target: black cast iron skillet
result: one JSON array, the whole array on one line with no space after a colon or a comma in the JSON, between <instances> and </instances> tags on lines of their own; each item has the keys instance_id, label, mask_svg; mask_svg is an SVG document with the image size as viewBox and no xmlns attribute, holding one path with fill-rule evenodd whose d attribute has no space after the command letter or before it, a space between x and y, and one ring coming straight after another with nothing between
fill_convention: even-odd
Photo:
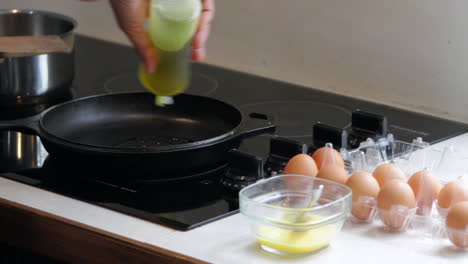
<instances>
[{"instance_id":1,"label":"black cast iron skillet","mask_svg":"<svg viewBox=\"0 0 468 264\"><path fill-rule=\"evenodd\" d=\"M275 126L267 115L255 114L246 117L234 106L222 101L206 97L184 94L176 96L174 104L161 107L154 106L154 95L144 92L100 95L78 99L56 105L33 117L8 121L0 121L0 130L7 129L33 133L39 136L48 153L67 161L71 165L83 167L89 166L110 167L111 171L124 170L132 174L125 176L135 179L146 179L166 177L178 177L195 173L227 163L227 153L230 149L238 148L243 139L269 132L274 132Z\"/></svg>"}]
</instances>

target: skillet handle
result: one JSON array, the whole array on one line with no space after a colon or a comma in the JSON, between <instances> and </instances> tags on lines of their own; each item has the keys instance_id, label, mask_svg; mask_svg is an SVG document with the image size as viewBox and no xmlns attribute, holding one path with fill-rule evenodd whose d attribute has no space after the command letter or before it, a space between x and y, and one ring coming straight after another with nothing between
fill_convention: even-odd
<instances>
[{"instance_id":1,"label":"skillet handle","mask_svg":"<svg viewBox=\"0 0 468 264\"><path fill-rule=\"evenodd\" d=\"M10 120L0 120L0 131L4 131L9 130L26 133L29 134L38 135L39 133L39 122L41 117L41 113L35 115L20 119Z\"/></svg>"},{"instance_id":2,"label":"skillet handle","mask_svg":"<svg viewBox=\"0 0 468 264\"><path fill-rule=\"evenodd\" d=\"M273 133L276 128L273 117L269 115L258 113L250 113L247 120L245 122L239 136L243 139L267 133Z\"/></svg>"}]
</instances>

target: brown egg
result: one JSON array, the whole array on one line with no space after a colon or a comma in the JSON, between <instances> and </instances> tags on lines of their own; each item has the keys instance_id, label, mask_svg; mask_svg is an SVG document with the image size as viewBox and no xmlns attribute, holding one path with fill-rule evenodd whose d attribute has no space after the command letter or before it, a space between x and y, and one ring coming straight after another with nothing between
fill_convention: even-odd
<instances>
[{"instance_id":1,"label":"brown egg","mask_svg":"<svg viewBox=\"0 0 468 264\"><path fill-rule=\"evenodd\" d=\"M349 175L347 171L343 168L342 167L331 164L321 168L317 174L316 177L336 182L343 184L345 184L349 177Z\"/></svg>"},{"instance_id":2,"label":"brown egg","mask_svg":"<svg viewBox=\"0 0 468 264\"><path fill-rule=\"evenodd\" d=\"M447 209L456 203L464 201L468 201L468 184L462 181L454 181L450 182L443 187L439 193L438 197L438 201L439 213L444 216L447 214Z\"/></svg>"},{"instance_id":3,"label":"brown egg","mask_svg":"<svg viewBox=\"0 0 468 264\"><path fill-rule=\"evenodd\" d=\"M353 216L359 219L364 220L368 220L372 214L375 209L374 207L380 188L378 183L376 179L371 174L367 172L362 171L360 172L356 172L351 175L345 184L352 189L353 193L353 199L352 212Z\"/></svg>"},{"instance_id":4,"label":"brown egg","mask_svg":"<svg viewBox=\"0 0 468 264\"><path fill-rule=\"evenodd\" d=\"M403 228L409 219L410 215L409 210L415 208L416 202L413 191L407 183L397 179L389 181L381 188L377 197L377 206L379 210L379 215L383 222L389 227L393 229L399 229Z\"/></svg>"},{"instance_id":5,"label":"brown egg","mask_svg":"<svg viewBox=\"0 0 468 264\"><path fill-rule=\"evenodd\" d=\"M310 156L306 154L297 154L289 160L284 169L282 174L291 174L304 175L308 176L315 177L318 171L317 167L314 160ZM291 188L295 189L299 189L304 188L301 178L299 177L290 176L285 179L286 184Z\"/></svg>"},{"instance_id":6,"label":"brown egg","mask_svg":"<svg viewBox=\"0 0 468 264\"><path fill-rule=\"evenodd\" d=\"M387 182L391 180L396 179L406 182L407 181L405 173L397 166L393 164L389 163L386 163L379 166L374 170L373 175L376 179L381 187Z\"/></svg>"},{"instance_id":7,"label":"brown egg","mask_svg":"<svg viewBox=\"0 0 468 264\"><path fill-rule=\"evenodd\" d=\"M468 202L466 201L464 202L459 202L455 204L449 209L446 220L447 232L450 240L457 246L461 248L468 248Z\"/></svg>"},{"instance_id":8,"label":"brown egg","mask_svg":"<svg viewBox=\"0 0 468 264\"><path fill-rule=\"evenodd\" d=\"M419 215L427 215L431 213L433 205L433 203L437 198L441 189L441 185L439 179L431 172L426 170L422 170L417 172L412 175L408 181L408 183L411 187L415 195L417 203L418 208L416 213Z\"/></svg>"},{"instance_id":9,"label":"brown egg","mask_svg":"<svg viewBox=\"0 0 468 264\"><path fill-rule=\"evenodd\" d=\"M331 164L345 168L344 160L343 159L340 153L336 150L335 150L331 144L327 144L326 146L318 149L312 154L312 157L315 161L319 170L326 165L331 165Z\"/></svg>"},{"instance_id":10,"label":"brown egg","mask_svg":"<svg viewBox=\"0 0 468 264\"><path fill-rule=\"evenodd\" d=\"M305 154L297 154L289 160L285 167L284 166L283 174L295 174L311 176L316 176L316 175L318 171L317 166L315 162L309 155Z\"/></svg>"}]
</instances>

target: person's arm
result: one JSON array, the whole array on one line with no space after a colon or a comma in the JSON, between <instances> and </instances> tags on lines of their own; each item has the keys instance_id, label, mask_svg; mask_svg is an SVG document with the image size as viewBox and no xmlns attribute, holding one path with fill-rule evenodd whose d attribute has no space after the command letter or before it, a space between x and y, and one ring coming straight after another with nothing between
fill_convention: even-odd
<instances>
[{"instance_id":1,"label":"person's arm","mask_svg":"<svg viewBox=\"0 0 468 264\"><path fill-rule=\"evenodd\" d=\"M144 29L144 23L148 15L148 10L149 0L109 0L113 9L120 28L125 33L134 45L143 61L148 72L153 72L157 65L157 59L149 36ZM210 25L214 17L214 13L215 9L214 4L214 0L202 0L203 4L202 14L200 16L199 26L194 36L192 46L192 60L196 61L200 61L204 59L206 55L205 43L210 33Z\"/></svg>"}]
</instances>

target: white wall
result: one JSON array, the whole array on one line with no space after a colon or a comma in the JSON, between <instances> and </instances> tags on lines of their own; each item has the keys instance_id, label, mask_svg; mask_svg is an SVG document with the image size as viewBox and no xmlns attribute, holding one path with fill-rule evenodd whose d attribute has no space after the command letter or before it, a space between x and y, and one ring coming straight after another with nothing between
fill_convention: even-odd
<instances>
[{"instance_id":1,"label":"white wall","mask_svg":"<svg viewBox=\"0 0 468 264\"><path fill-rule=\"evenodd\" d=\"M461 121L468 122L468 1L463 0L252 0L216 0L217 11L212 33L208 45L208 57L206 62L334 92L340 93ZM77 32L123 43L129 43L118 29L107 1L102 0L96 3L82 2L75 0L1 0L0 8L37 8L57 11L75 17L80 24Z\"/></svg>"}]
</instances>

